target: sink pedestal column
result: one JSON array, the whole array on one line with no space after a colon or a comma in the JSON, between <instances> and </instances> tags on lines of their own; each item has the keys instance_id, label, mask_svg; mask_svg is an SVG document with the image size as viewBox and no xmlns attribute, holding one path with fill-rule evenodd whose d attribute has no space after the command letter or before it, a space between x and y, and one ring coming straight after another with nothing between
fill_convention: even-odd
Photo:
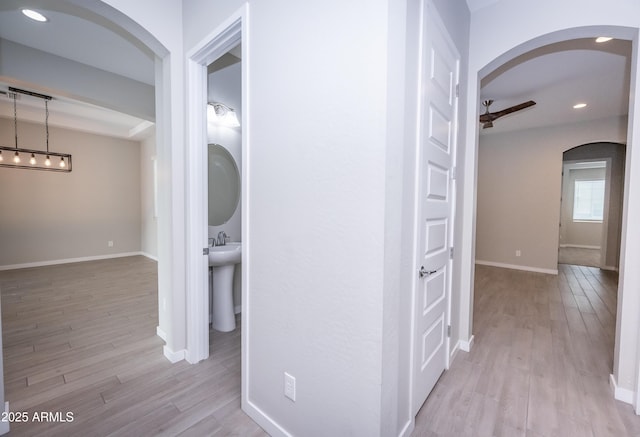
<instances>
[{"instance_id":1,"label":"sink pedestal column","mask_svg":"<svg viewBox=\"0 0 640 437\"><path fill-rule=\"evenodd\" d=\"M235 330L236 326L233 296L233 280L235 264L218 266L213 267L213 290L212 294L213 302L212 327L218 331L223 332L229 332Z\"/></svg>"}]
</instances>

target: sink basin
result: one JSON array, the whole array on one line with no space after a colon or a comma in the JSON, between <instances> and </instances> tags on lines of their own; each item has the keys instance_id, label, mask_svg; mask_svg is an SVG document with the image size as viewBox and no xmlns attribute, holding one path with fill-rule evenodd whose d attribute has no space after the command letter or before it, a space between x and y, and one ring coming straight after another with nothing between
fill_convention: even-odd
<instances>
[{"instance_id":1,"label":"sink basin","mask_svg":"<svg viewBox=\"0 0 640 437\"><path fill-rule=\"evenodd\" d=\"M215 267L226 265L233 265L241 262L241 243L237 242L232 243L227 243L226 245L209 247L209 265Z\"/></svg>"},{"instance_id":2,"label":"sink basin","mask_svg":"<svg viewBox=\"0 0 640 437\"><path fill-rule=\"evenodd\" d=\"M233 331L236 327L233 297L233 280L235 265L241 262L242 245L239 241L235 243L228 243L223 246L217 246L209 247L209 265L212 269L212 282L211 286L212 306L212 327L217 330L223 332Z\"/></svg>"}]
</instances>

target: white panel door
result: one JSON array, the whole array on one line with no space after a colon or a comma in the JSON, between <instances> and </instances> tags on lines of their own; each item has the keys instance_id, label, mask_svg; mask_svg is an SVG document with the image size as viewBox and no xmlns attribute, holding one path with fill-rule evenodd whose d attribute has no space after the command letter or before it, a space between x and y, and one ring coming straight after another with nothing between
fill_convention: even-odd
<instances>
[{"instance_id":1,"label":"white panel door","mask_svg":"<svg viewBox=\"0 0 640 437\"><path fill-rule=\"evenodd\" d=\"M448 37L433 8L423 9L422 30L421 70L418 88L420 92L418 141L419 177L417 217L417 279L414 296L414 341L413 410L417 413L448 364L448 326L451 279L451 259L455 192L454 169L456 146L456 127L457 101L456 90L458 82L459 58L449 41Z\"/></svg>"}]
</instances>

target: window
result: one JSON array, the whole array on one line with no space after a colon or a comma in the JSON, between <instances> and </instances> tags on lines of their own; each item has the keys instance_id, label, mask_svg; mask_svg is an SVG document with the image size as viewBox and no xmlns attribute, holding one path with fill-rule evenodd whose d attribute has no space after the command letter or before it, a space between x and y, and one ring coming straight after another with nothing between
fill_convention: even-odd
<instances>
[{"instance_id":1,"label":"window","mask_svg":"<svg viewBox=\"0 0 640 437\"><path fill-rule=\"evenodd\" d=\"M575 180L574 193L573 221L603 221L604 197L605 180Z\"/></svg>"}]
</instances>

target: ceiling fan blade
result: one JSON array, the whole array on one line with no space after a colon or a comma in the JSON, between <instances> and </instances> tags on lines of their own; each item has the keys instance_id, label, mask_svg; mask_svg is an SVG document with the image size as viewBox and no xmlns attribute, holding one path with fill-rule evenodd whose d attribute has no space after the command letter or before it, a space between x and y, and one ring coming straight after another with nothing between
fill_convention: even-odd
<instances>
[{"instance_id":1,"label":"ceiling fan blade","mask_svg":"<svg viewBox=\"0 0 640 437\"><path fill-rule=\"evenodd\" d=\"M536 102L531 100L496 112L481 115L480 120L482 122L493 121L501 117L521 110L532 106L536 104ZM483 121L483 115L486 116L488 115L487 119Z\"/></svg>"}]
</instances>

